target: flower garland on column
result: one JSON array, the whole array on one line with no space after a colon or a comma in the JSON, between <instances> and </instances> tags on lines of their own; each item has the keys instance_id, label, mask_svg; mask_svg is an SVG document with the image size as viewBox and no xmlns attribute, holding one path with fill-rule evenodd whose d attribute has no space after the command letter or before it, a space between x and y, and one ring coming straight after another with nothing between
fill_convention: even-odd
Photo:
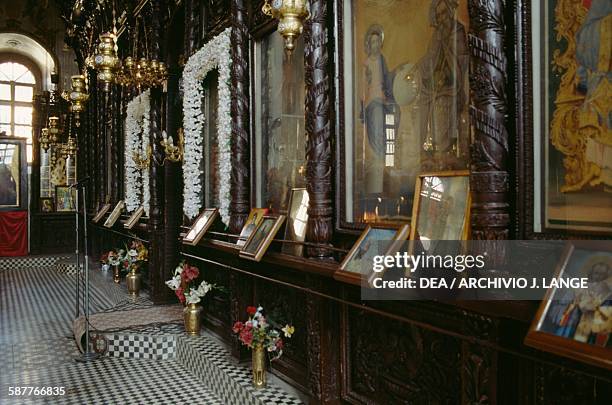
<instances>
[{"instance_id":1,"label":"flower garland on column","mask_svg":"<svg viewBox=\"0 0 612 405\"><path fill-rule=\"evenodd\" d=\"M142 204L147 214L149 209L149 175L148 170L142 170L137 167L132 156L133 152L137 152L142 156L146 156L147 150L149 143L149 130L150 92L146 91L133 99L127 103L125 129L126 133L125 140L125 198L126 208L128 212L132 212Z\"/></svg>"},{"instance_id":2,"label":"flower garland on column","mask_svg":"<svg viewBox=\"0 0 612 405\"><path fill-rule=\"evenodd\" d=\"M219 73L217 118L218 154L219 195L218 196L220 216L225 224L229 223L231 152L230 144L231 140L231 110L230 71L231 67L230 38L231 29L227 28L190 57L184 68L183 75L183 91L184 135L185 139L183 171L184 183L184 214L191 218L195 218L199 213L202 207L202 190L201 177L203 173L200 168L203 156L202 132L205 119L201 107L201 101L203 96L202 81L210 70L218 69Z\"/></svg>"}]
</instances>

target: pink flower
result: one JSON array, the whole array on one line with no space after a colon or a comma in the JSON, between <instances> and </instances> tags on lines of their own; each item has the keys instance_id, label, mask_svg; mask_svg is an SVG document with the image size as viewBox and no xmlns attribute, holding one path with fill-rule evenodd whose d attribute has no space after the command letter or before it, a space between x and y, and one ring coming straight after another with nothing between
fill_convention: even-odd
<instances>
[{"instance_id":1,"label":"pink flower","mask_svg":"<svg viewBox=\"0 0 612 405\"><path fill-rule=\"evenodd\" d=\"M179 287L175 292L176 295L179 299L182 304L184 304L186 300L184 293L184 292L183 288Z\"/></svg>"},{"instance_id":2,"label":"pink flower","mask_svg":"<svg viewBox=\"0 0 612 405\"><path fill-rule=\"evenodd\" d=\"M243 343L245 345L249 346L252 344L253 340L253 333L251 328L243 328L241 332L240 333L240 339Z\"/></svg>"},{"instance_id":3,"label":"pink flower","mask_svg":"<svg viewBox=\"0 0 612 405\"><path fill-rule=\"evenodd\" d=\"M199 272L198 268L193 266L185 265L185 267L182 273L181 274L181 278L187 283L195 279L199 276Z\"/></svg>"},{"instance_id":4,"label":"pink flower","mask_svg":"<svg viewBox=\"0 0 612 405\"><path fill-rule=\"evenodd\" d=\"M278 350L282 350L284 346L283 340L282 339L278 339L276 342L276 349Z\"/></svg>"},{"instance_id":5,"label":"pink flower","mask_svg":"<svg viewBox=\"0 0 612 405\"><path fill-rule=\"evenodd\" d=\"M244 325L242 322L236 321L238 322L235 322L232 328L232 330L234 333L238 333L239 332L243 329Z\"/></svg>"}]
</instances>

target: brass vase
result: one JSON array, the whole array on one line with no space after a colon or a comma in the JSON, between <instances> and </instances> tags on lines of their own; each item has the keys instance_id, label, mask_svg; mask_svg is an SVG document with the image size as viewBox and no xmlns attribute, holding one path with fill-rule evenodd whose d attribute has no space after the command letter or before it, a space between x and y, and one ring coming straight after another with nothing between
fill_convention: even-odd
<instances>
[{"instance_id":1,"label":"brass vase","mask_svg":"<svg viewBox=\"0 0 612 405\"><path fill-rule=\"evenodd\" d=\"M130 271L126 277L126 282L128 291L131 296L138 297L141 286L141 275L136 272L136 267L131 267Z\"/></svg>"},{"instance_id":2,"label":"brass vase","mask_svg":"<svg viewBox=\"0 0 612 405\"><path fill-rule=\"evenodd\" d=\"M184 310L184 315L185 331L190 335L199 335L201 326L201 315L202 309L201 305L197 304L188 304Z\"/></svg>"},{"instance_id":3,"label":"brass vase","mask_svg":"<svg viewBox=\"0 0 612 405\"><path fill-rule=\"evenodd\" d=\"M117 265L113 267L113 281L118 284L120 283L120 273L119 266Z\"/></svg>"},{"instance_id":4,"label":"brass vase","mask_svg":"<svg viewBox=\"0 0 612 405\"><path fill-rule=\"evenodd\" d=\"M257 389L265 388L267 384L266 371L266 353L263 345L259 344L252 349L252 370L253 386Z\"/></svg>"}]
</instances>

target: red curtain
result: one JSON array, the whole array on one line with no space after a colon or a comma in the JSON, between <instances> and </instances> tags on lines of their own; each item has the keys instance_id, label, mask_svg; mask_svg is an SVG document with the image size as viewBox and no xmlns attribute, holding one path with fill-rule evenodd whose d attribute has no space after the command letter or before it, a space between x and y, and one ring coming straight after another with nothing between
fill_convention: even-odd
<instances>
[{"instance_id":1,"label":"red curtain","mask_svg":"<svg viewBox=\"0 0 612 405\"><path fill-rule=\"evenodd\" d=\"M0 212L0 256L26 256L28 253L28 240L27 236L28 222L28 211L10 211L8 212Z\"/></svg>"}]
</instances>

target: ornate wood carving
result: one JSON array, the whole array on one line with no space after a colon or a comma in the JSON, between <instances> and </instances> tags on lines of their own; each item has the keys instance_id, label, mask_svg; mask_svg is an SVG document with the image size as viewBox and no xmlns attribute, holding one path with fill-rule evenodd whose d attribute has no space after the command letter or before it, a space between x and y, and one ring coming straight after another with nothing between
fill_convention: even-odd
<instances>
[{"instance_id":1,"label":"ornate wood carving","mask_svg":"<svg viewBox=\"0 0 612 405\"><path fill-rule=\"evenodd\" d=\"M332 144L330 110L330 88L328 46L328 39L326 26L327 14L327 0L313 0L310 4L310 17L306 24L304 31L305 41L305 77L306 91L305 122L307 143L306 148L306 166L307 188L310 198L308 210L309 215L307 233L307 241L325 244L331 241L333 230L332 217L333 213L332 198ZM307 255L311 257L331 257L331 251L319 248L307 248Z\"/></svg>"},{"instance_id":2,"label":"ornate wood carving","mask_svg":"<svg viewBox=\"0 0 612 405\"><path fill-rule=\"evenodd\" d=\"M508 198L509 178L507 170L508 146L508 133L506 129L507 100L506 89L507 73L506 58L504 52L504 2L500 0L469 0L470 31L468 38L471 55L470 60L470 84L471 94L470 117L474 131L471 151L472 231L472 238L478 240L505 239L509 237L509 223L510 223Z\"/></svg>"},{"instance_id":3,"label":"ornate wood carving","mask_svg":"<svg viewBox=\"0 0 612 405\"><path fill-rule=\"evenodd\" d=\"M116 204L119 199L118 188L118 183L122 180L119 176L118 153L118 148L119 136L117 124L117 100L120 94L118 85L115 84L111 86L110 101L108 105L108 119L106 127L108 128L109 136L108 135L109 153L109 168L108 175L110 179L110 189L109 191L112 204Z\"/></svg>"},{"instance_id":4,"label":"ornate wood carving","mask_svg":"<svg viewBox=\"0 0 612 405\"><path fill-rule=\"evenodd\" d=\"M344 398L354 403L379 403L383 404L400 403L461 403L461 343L459 339L423 329L411 324L396 322L358 310L345 308L344 315L343 368L346 372L344 380L343 393Z\"/></svg>"},{"instance_id":5,"label":"ornate wood carving","mask_svg":"<svg viewBox=\"0 0 612 405\"><path fill-rule=\"evenodd\" d=\"M609 382L608 385L601 380L598 391L595 379L562 367L557 367L546 364L537 364L535 368L535 404L554 404L558 405L589 404L604 403L611 398L610 395L612 392Z\"/></svg>"},{"instance_id":6,"label":"ornate wood carving","mask_svg":"<svg viewBox=\"0 0 612 405\"><path fill-rule=\"evenodd\" d=\"M305 294L280 286L258 280L256 286L254 304L262 305L268 317L280 325L292 324L297 331L307 331L306 320L304 314ZM295 333L292 338L284 340L283 356L271 365L289 377L299 385L305 388L307 375L307 333Z\"/></svg>"},{"instance_id":7,"label":"ornate wood carving","mask_svg":"<svg viewBox=\"0 0 612 405\"><path fill-rule=\"evenodd\" d=\"M462 403L467 404L487 404L496 402L495 384L496 378L494 365L496 358L496 354L493 350L485 349L480 346L470 344L464 341L463 346L462 360L463 364L462 369Z\"/></svg>"},{"instance_id":8,"label":"ornate wood carving","mask_svg":"<svg viewBox=\"0 0 612 405\"><path fill-rule=\"evenodd\" d=\"M208 0L205 15L206 21L202 21L203 26L200 31L200 39L202 36L202 30L206 30L205 40L207 41L221 32L230 24L230 14L235 24L236 16L232 13L234 0ZM244 14L240 19L246 22L247 15L246 12L246 2L243 1Z\"/></svg>"},{"instance_id":9,"label":"ornate wood carving","mask_svg":"<svg viewBox=\"0 0 612 405\"><path fill-rule=\"evenodd\" d=\"M244 0L232 0L232 14L231 51L232 55L231 86L233 90L233 96L231 100L232 124L232 154L231 161L232 165L231 178L230 231L234 233L239 233L243 226L250 210L250 152L249 141L250 137L249 92L249 64L248 32L246 24L247 15Z\"/></svg>"},{"instance_id":10,"label":"ornate wood carving","mask_svg":"<svg viewBox=\"0 0 612 405\"><path fill-rule=\"evenodd\" d=\"M231 272L229 278L230 304L231 322L233 322L245 319L247 306L253 305L253 278L235 272ZM240 361L248 359L248 351L240 343L236 338L232 342L232 355Z\"/></svg>"},{"instance_id":11,"label":"ornate wood carving","mask_svg":"<svg viewBox=\"0 0 612 405\"><path fill-rule=\"evenodd\" d=\"M163 257L165 252L164 245L164 226L163 207L164 197L163 168L160 164L163 160L163 149L160 143L162 139L162 99L161 88L151 88L150 107L150 143L152 150L151 160L149 165L150 209L148 227L149 225L150 254L149 258L150 280L150 295L154 303L166 302L169 298L168 288L164 284L166 277ZM151 58L159 59L160 53L160 33L161 29L159 17L160 11L160 0L153 0L151 4Z\"/></svg>"},{"instance_id":12,"label":"ornate wood carving","mask_svg":"<svg viewBox=\"0 0 612 405\"><path fill-rule=\"evenodd\" d=\"M338 305L315 295L309 294L306 297L307 346L306 346L308 365L308 389L311 396L319 403L335 403L339 401L340 395L340 386L336 383L340 378L340 346L338 333L328 333L339 324L339 318ZM308 284L313 287L323 288L323 284L320 280L313 278L308 278Z\"/></svg>"}]
</instances>

